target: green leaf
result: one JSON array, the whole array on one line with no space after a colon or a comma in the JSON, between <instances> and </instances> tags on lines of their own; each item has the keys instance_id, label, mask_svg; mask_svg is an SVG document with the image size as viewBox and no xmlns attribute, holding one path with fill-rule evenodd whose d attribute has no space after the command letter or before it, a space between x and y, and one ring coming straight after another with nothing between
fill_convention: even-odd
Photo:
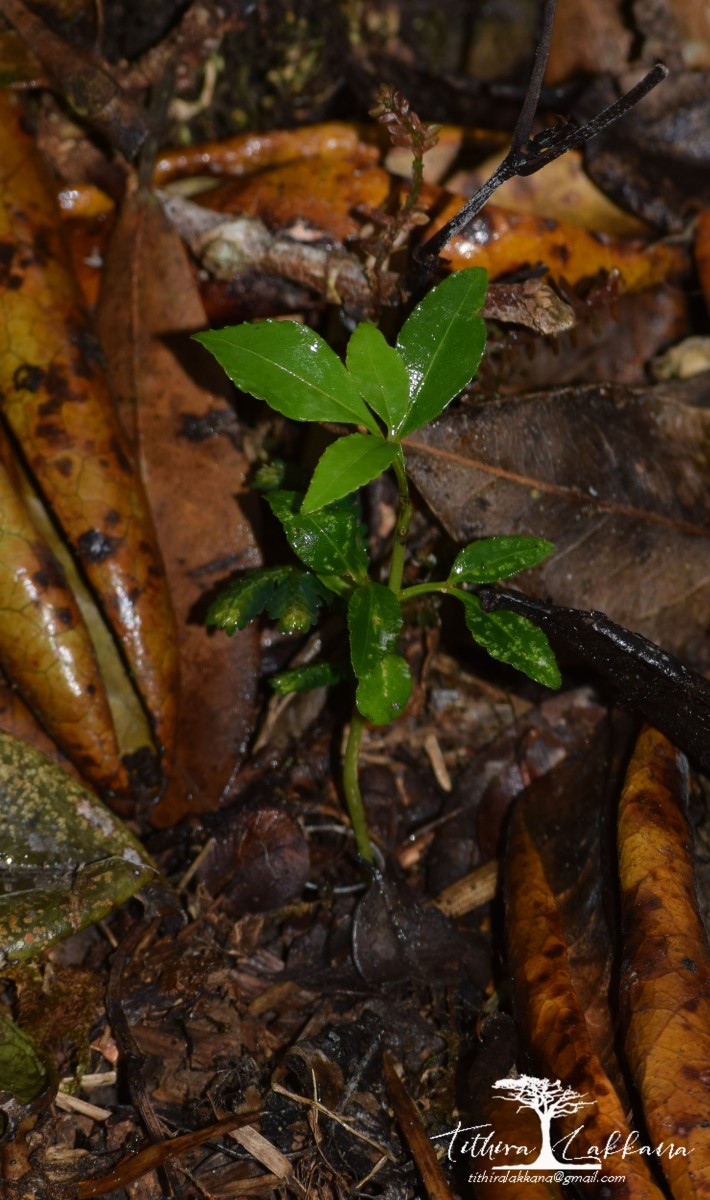
<instances>
[{"instance_id":1,"label":"green leaf","mask_svg":"<svg viewBox=\"0 0 710 1200\"><path fill-rule=\"evenodd\" d=\"M415 308L400 330L397 347L410 377L410 409L397 431L402 437L439 416L448 403L467 385L476 372L483 352L486 334L484 322L476 315L485 300L487 281L486 272L479 268L469 268L452 274L428 293Z\"/></svg>"},{"instance_id":2,"label":"green leaf","mask_svg":"<svg viewBox=\"0 0 710 1200\"><path fill-rule=\"evenodd\" d=\"M514 613L503 611L488 614L483 611L477 596L470 596L463 601L467 626L475 640L485 648L492 657L512 665L533 679L552 689L560 688L561 678L555 657L545 633L526 618Z\"/></svg>"},{"instance_id":3,"label":"green leaf","mask_svg":"<svg viewBox=\"0 0 710 1200\"><path fill-rule=\"evenodd\" d=\"M271 686L276 693L281 695L312 690L320 687L333 685L342 679L342 673L331 663L323 662L292 669L272 676L269 681Z\"/></svg>"},{"instance_id":4,"label":"green leaf","mask_svg":"<svg viewBox=\"0 0 710 1200\"><path fill-rule=\"evenodd\" d=\"M400 601L390 589L378 583L370 582L353 592L348 605L348 622L352 664L356 677L360 679L371 672L396 646L403 623Z\"/></svg>"},{"instance_id":5,"label":"green leaf","mask_svg":"<svg viewBox=\"0 0 710 1200\"><path fill-rule=\"evenodd\" d=\"M546 540L529 537L493 537L472 543L461 550L454 562L449 578L449 582L492 583L535 565L554 552L555 546Z\"/></svg>"},{"instance_id":6,"label":"green leaf","mask_svg":"<svg viewBox=\"0 0 710 1200\"><path fill-rule=\"evenodd\" d=\"M285 634L306 633L318 620L321 607L332 599L328 590L314 574L289 567L283 580L267 601L267 611L270 616L278 621L278 628Z\"/></svg>"},{"instance_id":7,"label":"green leaf","mask_svg":"<svg viewBox=\"0 0 710 1200\"><path fill-rule=\"evenodd\" d=\"M367 577L368 561L365 532L353 505L329 506L309 515L298 511L302 498L296 491L279 491L269 494L266 498L275 515L282 523L290 546L304 564L320 574L350 577L360 583Z\"/></svg>"},{"instance_id":8,"label":"green leaf","mask_svg":"<svg viewBox=\"0 0 710 1200\"><path fill-rule=\"evenodd\" d=\"M221 627L230 637L238 630L244 629L258 616L265 611L271 598L290 572L291 567L283 567L256 569L226 585L210 606L205 619L207 625Z\"/></svg>"},{"instance_id":9,"label":"green leaf","mask_svg":"<svg viewBox=\"0 0 710 1200\"><path fill-rule=\"evenodd\" d=\"M394 434L408 412L409 406L409 376L400 355L388 344L380 330L372 324L362 323L356 328L349 341L346 354L347 368L361 395L369 406L385 423L390 433Z\"/></svg>"},{"instance_id":10,"label":"green leaf","mask_svg":"<svg viewBox=\"0 0 710 1200\"><path fill-rule=\"evenodd\" d=\"M363 434L357 433L338 439L326 449L316 467L302 506L302 512L312 512L348 495L376 478L391 465L401 451L399 445Z\"/></svg>"},{"instance_id":11,"label":"green leaf","mask_svg":"<svg viewBox=\"0 0 710 1200\"><path fill-rule=\"evenodd\" d=\"M400 654L386 654L373 669L360 678L356 694L356 703L360 713L375 724L387 724L398 717L404 710L411 694L412 684L410 669L405 659Z\"/></svg>"},{"instance_id":12,"label":"green leaf","mask_svg":"<svg viewBox=\"0 0 710 1200\"><path fill-rule=\"evenodd\" d=\"M233 327L194 335L214 356L232 380L243 390L268 403L272 408L290 418L302 421L331 421L362 424L378 435L379 427L364 403L343 364L326 342L307 326L293 321L268 320L260 323L246 323Z\"/></svg>"}]
</instances>

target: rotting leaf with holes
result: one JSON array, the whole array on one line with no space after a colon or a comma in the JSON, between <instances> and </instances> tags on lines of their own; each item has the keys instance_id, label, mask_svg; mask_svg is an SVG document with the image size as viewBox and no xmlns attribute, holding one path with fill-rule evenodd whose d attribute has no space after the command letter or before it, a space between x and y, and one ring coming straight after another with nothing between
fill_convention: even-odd
<instances>
[{"instance_id":1,"label":"rotting leaf with holes","mask_svg":"<svg viewBox=\"0 0 710 1200\"><path fill-rule=\"evenodd\" d=\"M1 406L42 493L98 595L133 672L136 686L152 719L158 743L169 749L174 741L176 668L174 620L164 574L142 485L132 461L102 373L100 355L66 257L54 193L32 141L21 126L21 110L12 97L0 96L0 246L5 264L0 285L0 307L6 333L0 344Z\"/></svg>"},{"instance_id":2,"label":"rotting leaf with holes","mask_svg":"<svg viewBox=\"0 0 710 1200\"><path fill-rule=\"evenodd\" d=\"M618 813L618 842L621 891L623 954L620 982L626 1052L651 1139L682 1148L675 1156L663 1155L659 1160L675 1200L689 1200L706 1194L710 1168L710 962L706 935L698 910L692 838L687 820L687 763L664 735L647 726L641 733L627 772Z\"/></svg>"},{"instance_id":3,"label":"rotting leaf with holes","mask_svg":"<svg viewBox=\"0 0 710 1200\"><path fill-rule=\"evenodd\" d=\"M558 552L521 579L520 586L534 594L549 593L558 604L603 611L615 622L636 630L669 650L702 660L707 651L706 630L710 572L710 491L707 466L696 450L710 435L710 413L691 402L696 394L692 382L637 389L608 385L577 387L494 400L482 405L465 405L405 440L408 470L423 497L454 539L461 543L501 533L549 538Z\"/></svg>"},{"instance_id":4,"label":"rotting leaf with holes","mask_svg":"<svg viewBox=\"0 0 710 1200\"><path fill-rule=\"evenodd\" d=\"M222 371L188 336L207 322L185 250L153 197L128 190L108 248L98 315L98 329L127 428L135 430L136 452L158 535L176 618L180 684L177 705L177 736L174 756L165 758L166 789L150 818L153 824L173 824L187 812L218 808L240 763L254 722L258 641L257 629L239 635L228 644L209 636L195 614L204 608L206 593L233 568L259 564L259 556L248 518L235 495L246 472L246 459L238 443L238 426L231 402L231 388ZM133 316L127 331L124 313Z\"/></svg>"}]
</instances>

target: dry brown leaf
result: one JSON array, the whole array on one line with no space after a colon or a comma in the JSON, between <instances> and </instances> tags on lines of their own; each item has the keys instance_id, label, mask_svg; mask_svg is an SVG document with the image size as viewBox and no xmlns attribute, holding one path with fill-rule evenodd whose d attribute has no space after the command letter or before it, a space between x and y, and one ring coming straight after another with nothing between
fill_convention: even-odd
<instances>
[{"instance_id":1,"label":"dry brown leaf","mask_svg":"<svg viewBox=\"0 0 710 1200\"><path fill-rule=\"evenodd\" d=\"M710 564L710 515L707 464L698 451L710 432L709 412L684 401L693 382L638 389L602 385L531 394L462 407L406 440L409 470L420 493L457 542L483 536L519 534L548 538L558 550L541 568L524 574L515 585L536 594L547 593L557 604L604 611L616 622L639 632L671 651L702 660L707 651L706 634Z\"/></svg>"},{"instance_id":2,"label":"dry brown leaf","mask_svg":"<svg viewBox=\"0 0 710 1200\"><path fill-rule=\"evenodd\" d=\"M209 811L221 805L242 756L253 722L258 648L256 629L249 629L228 640L209 633L204 626L204 596L235 569L258 564L252 531L237 502L247 463L234 441L236 426L226 379L188 335L206 326L205 316L183 246L153 197L142 194L128 195L109 249L99 313L99 328L127 424L133 426L141 470L153 511L177 617L180 682L176 754L166 765L168 788L153 816L157 824L172 824L189 811Z\"/></svg>"}]
</instances>

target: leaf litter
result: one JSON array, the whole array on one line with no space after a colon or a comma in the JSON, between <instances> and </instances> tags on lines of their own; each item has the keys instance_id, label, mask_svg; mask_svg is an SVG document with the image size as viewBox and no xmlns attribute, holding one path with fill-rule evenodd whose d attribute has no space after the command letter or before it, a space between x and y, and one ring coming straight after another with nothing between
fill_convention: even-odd
<instances>
[{"instance_id":1,"label":"leaf litter","mask_svg":"<svg viewBox=\"0 0 710 1200\"><path fill-rule=\"evenodd\" d=\"M128 804L130 827L26 741L62 760L53 729L13 672L0 706L3 735L3 936L10 961L2 968L2 1170L11 1198L101 1195L395 1197L471 1195L470 1160L446 1152L448 1129L481 1122L511 1143L537 1146L539 1121L495 1094L496 1081L538 1073L594 1098L583 1117L562 1117L558 1137L583 1127L587 1144L640 1129L641 1140L686 1139L696 1157L623 1159L628 1195L659 1196L663 1170L674 1198L707 1192L706 939L694 892L707 912L707 889L691 841L707 844L707 783L694 771L688 799L683 756L662 735L646 729L623 776L637 730L583 655L563 657L565 689L555 698L469 650L455 617L421 599L400 644L413 680L408 712L391 728L370 728L363 743L362 791L382 858L365 890L332 771L347 713L339 689L274 698L257 734L263 678L308 660L308 642L280 631L216 639L201 624L215 585L274 553L277 526L256 523L244 480L270 456L313 459L313 446L210 378L186 341L216 305L220 324L299 313L337 343L333 304L361 316L372 296L358 245L379 209L390 221L401 196L381 135L355 97L390 79L427 120L491 124L447 139L437 179L424 185L433 234L461 204L460 192L513 129L536 34L519 13L504 54L495 53L503 11L494 3L467 25L457 3L446 4L448 36L428 37L442 14L425 4L418 26L398 4L386 29L378 5L363 4L358 33L276 0L231 27L220 13L213 32L233 70L211 66L213 5L196 2L176 25L172 4L156 5L153 45L133 43L107 10L101 62L73 39L65 14L0 3L0 15L32 46L43 71L3 33L13 78L53 87L73 110L74 157L51 130L49 93L30 113L66 187L105 186L125 169L86 142L86 125L129 158L163 118L158 97L149 120L144 95L177 47L181 96L192 87L192 145L174 150L185 109L170 107L154 179L171 194L162 204L202 264L191 261L154 200L129 180L101 197L98 224L63 218L93 304L103 261L98 319L128 446L148 496L178 625L145 623L154 647L171 643L163 662L178 732L172 753L157 682L134 681L153 718L168 787L156 806ZM500 277L485 311L494 367L430 429L411 432L406 450L420 496L412 534L418 563L454 561L458 545L475 537L529 535L555 543L557 554L530 572L524 586L547 613L597 610L699 669L707 667L707 429L704 378L651 385L650 360L679 338L706 332L687 236L670 242L698 212L697 271L703 284L707 161L703 115L703 30L686 5L661 27L647 5L623 6L580 6L584 39L556 28L543 107L554 124L561 106L581 124L628 88L631 46L645 70L662 57L682 70L583 152L596 194L568 167L576 228L541 171L530 199L498 197L450 247L450 261L488 266ZM386 482L371 487L364 513L371 555L380 554L391 529L393 499ZM228 280L204 277L218 262L182 227L197 202L219 231ZM56 511L26 428L14 424L16 442L46 502ZM181 178L232 175L219 191L180 198ZM244 57L266 16L273 36L263 71ZM611 671L620 701L633 707L633 654ZM383 328L401 267L392 259L379 279ZM259 249L235 276L234 255L256 231ZM678 733L694 714L671 688ZM66 62L90 90L82 112ZM23 963L11 938L18 932L37 955ZM60 515L66 541L97 558ZM463 36L480 78L461 69ZM476 1197L517 1186L475 1182ZM153 886L109 916L147 877ZM345 109L359 124L322 124ZM557 1183L525 1185L557 1198ZM116 686L98 657L110 701ZM307 47L298 68L285 50Z\"/></svg>"}]
</instances>

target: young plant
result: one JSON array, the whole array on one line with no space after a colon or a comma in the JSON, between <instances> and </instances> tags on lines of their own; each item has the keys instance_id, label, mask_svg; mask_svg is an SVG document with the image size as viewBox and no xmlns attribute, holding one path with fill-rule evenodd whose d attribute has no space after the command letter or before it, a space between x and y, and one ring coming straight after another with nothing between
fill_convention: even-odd
<instances>
[{"instance_id":1,"label":"young plant","mask_svg":"<svg viewBox=\"0 0 710 1200\"><path fill-rule=\"evenodd\" d=\"M402 586L407 540L412 511L404 452L406 437L438 416L476 373L485 344L485 326L479 315L486 293L486 273L476 267L452 274L425 296L402 326L394 349L375 325L360 323L348 342L345 365L313 329L292 321L265 321L196 335L237 385L288 417L299 421L332 422L355 426L357 431L338 438L322 454L304 496L292 490L271 490L266 497L302 567L287 565L254 570L228 585L212 606L206 620L232 634L265 612L287 633L304 633L317 621L323 605L338 604L346 608L355 702L344 758L343 788L359 852L369 861L372 853L358 782L358 754L365 723L387 724L404 711L411 692L411 670L397 648L408 601L433 592L455 597L463 605L465 621L474 639L491 654L551 688L560 686L559 670L545 633L525 618L509 612L484 612L472 586L492 583L541 562L555 549L549 542L531 537L495 537L474 542L460 551L446 580ZM391 468L398 485L398 511L386 585L372 578L356 497L357 491ZM281 674L273 681L281 693L318 686L339 677L332 664L321 663Z\"/></svg>"}]
</instances>

